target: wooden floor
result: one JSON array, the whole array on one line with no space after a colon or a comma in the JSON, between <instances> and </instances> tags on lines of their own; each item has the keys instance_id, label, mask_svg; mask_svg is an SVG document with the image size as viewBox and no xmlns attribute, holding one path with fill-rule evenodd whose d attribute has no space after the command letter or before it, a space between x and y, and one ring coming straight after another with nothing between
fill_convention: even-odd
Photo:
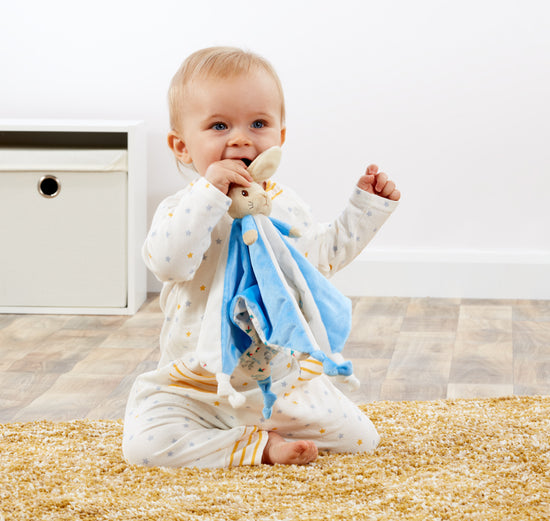
<instances>
[{"instance_id":1,"label":"wooden floor","mask_svg":"<svg viewBox=\"0 0 550 521\"><path fill-rule=\"evenodd\" d=\"M550 394L550 301L495 301L387 298L354 298L353 329L344 355L353 360L356 374L362 382L361 388L351 396L358 403L380 400L427 400L462 397ZM132 316L0 315L0 422L46 419L63 420L83 417L113 419L122 417L128 392L136 375L155 368L159 353L158 340L163 317L158 305L158 295L151 295L140 311Z\"/></svg>"}]
</instances>

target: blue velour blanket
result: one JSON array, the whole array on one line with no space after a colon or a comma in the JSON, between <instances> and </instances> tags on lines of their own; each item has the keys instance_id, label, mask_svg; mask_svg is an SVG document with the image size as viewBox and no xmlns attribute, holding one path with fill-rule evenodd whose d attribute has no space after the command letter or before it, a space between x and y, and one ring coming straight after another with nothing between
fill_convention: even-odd
<instances>
[{"instance_id":1,"label":"blue velour blanket","mask_svg":"<svg viewBox=\"0 0 550 521\"><path fill-rule=\"evenodd\" d=\"M264 398L264 417L269 418L276 395L271 391L270 360L283 350L289 350L298 354L302 353L322 362L324 372L329 376L352 375L352 363L334 355L341 352L348 337L351 326L351 301L344 296L300 253L286 240L290 230L288 224L262 215L250 216L233 220L230 238L224 282L221 325L222 357L222 372L230 376L239 364L246 366L262 390ZM257 239L248 246L242 236L249 231L257 232Z\"/></svg>"}]
</instances>

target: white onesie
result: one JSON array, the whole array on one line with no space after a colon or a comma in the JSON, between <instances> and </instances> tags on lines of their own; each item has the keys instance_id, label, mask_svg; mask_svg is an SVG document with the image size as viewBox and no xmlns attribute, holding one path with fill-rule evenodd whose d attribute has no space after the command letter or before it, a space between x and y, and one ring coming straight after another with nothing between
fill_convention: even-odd
<instances>
[{"instance_id":1,"label":"white onesie","mask_svg":"<svg viewBox=\"0 0 550 521\"><path fill-rule=\"evenodd\" d=\"M129 397L125 418L123 452L130 463L160 466L222 467L259 464L268 438L268 431L276 431L288 440L314 440L320 450L347 452L374 450L380 438L370 420L323 375L320 363L310 358L296 362L292 355L279 355L272 362L272 390L278 397L269 421L262 416L263 394L244 370L236 369L231 380L232 387L246 396L245 406L233 408L226 397L218 397L214 366L219 366L220 346L212 344L211 349L197 351L201 334L206 335L209 321L205 314L209 299L220 299L219 285L213 287L217 271L225 269L225 259L232 220L226 212L232 201L200 176L178 193L164 200L157 210L143 249L144 259L149 269L164 283L160 301L165 317L160 340L161 356L157 370L146 373L137 378ZM270 183L267 188L273 200L272 217L294 226L303 234L300 238L289 239L298 250L325 275L329 276L352 261L372 238L398 204L356 188L342 214L331 224L315 224L307 207L286 187Z\"/></svg>"}]
</instances>

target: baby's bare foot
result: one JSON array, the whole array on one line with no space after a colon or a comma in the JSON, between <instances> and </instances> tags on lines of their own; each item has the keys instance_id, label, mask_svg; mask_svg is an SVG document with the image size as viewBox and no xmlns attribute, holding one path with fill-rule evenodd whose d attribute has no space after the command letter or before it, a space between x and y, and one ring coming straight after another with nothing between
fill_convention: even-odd
<instances>
[{"instance_id":1,"label":"baby's bare foot","mask_svg":"<svg viewBox=\"0 0 550 521\"><path fill-rule=\"evenodd\" d=\"M291 442L285 441L283 437L274 432L269 432L269 439L263 454L262 463L271 464L289 464L304 465L314 461L318 455L318 450L314 442L303 440Z\"/></svg>"}]
</instances>

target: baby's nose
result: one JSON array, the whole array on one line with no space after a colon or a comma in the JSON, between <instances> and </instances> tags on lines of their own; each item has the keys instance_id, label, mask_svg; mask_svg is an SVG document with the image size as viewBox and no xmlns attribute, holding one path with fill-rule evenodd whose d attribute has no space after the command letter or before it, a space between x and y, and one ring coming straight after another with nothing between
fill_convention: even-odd
<instances>
[{"instance_id":1,"label":"baby's nose","mask_svg":"<svg viewBox=\"0 0 550 521\"><path fill-rule=\"evenodd\" d=\"M250 146L252 143L248 136L243 132L239 131L235 131L230 137L228 141L228 146Z\"/></svg>"}]
</instances>

